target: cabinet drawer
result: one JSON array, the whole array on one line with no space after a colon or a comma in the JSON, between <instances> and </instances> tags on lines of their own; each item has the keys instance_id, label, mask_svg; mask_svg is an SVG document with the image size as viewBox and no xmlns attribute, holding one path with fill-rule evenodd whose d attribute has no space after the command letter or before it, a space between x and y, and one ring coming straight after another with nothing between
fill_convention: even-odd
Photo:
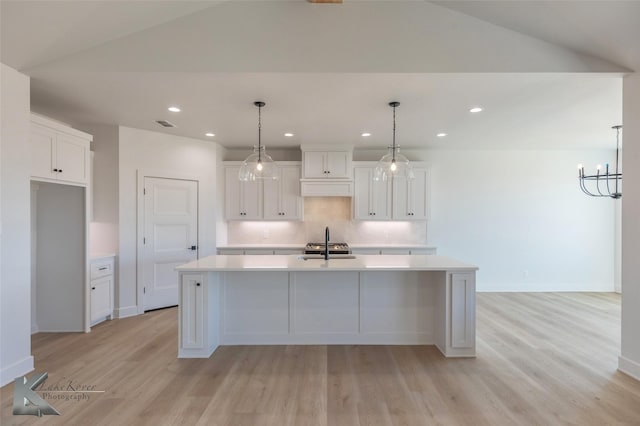
<instances>
[{"instance_id":1,"label":"cabinet drawer","mask_svg":"<svg viewBox=\"0 0 640 426\"><path fill-rule=\"evenodd\" d=\"M91 263L90 274L90 278L91 280L102 277L114 274L114 263L112 259L107 260L97 261Z\"/></svg>"}]
</instances>

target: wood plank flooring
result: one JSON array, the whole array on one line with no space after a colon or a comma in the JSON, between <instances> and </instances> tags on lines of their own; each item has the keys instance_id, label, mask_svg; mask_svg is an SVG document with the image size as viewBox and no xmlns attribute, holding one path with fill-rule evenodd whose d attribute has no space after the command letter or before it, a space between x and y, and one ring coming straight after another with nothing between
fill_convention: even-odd
<instances>
[{"instance_id":1,"label":"wood plank flooring","mask_svg":"<svg viewBox=\"0 0 640 426\"><path fill-rule=\"evenodd\" d=\"M221 346L210 359L177 360L177 308L155 311L142 316L102 323L89 334L36 334L32 339L36 370L50 373L45 386L68 383L92 385L105 393L89 394L89 400L49 400L62 416L12 416L13 384L1 388L1 425L11 425L313 425L640 425L640 383L616 370L620 344L620 295L596 293L486 293L477 295L477 359L445 359L433 346Z\"/></svg>"}]
</instances>

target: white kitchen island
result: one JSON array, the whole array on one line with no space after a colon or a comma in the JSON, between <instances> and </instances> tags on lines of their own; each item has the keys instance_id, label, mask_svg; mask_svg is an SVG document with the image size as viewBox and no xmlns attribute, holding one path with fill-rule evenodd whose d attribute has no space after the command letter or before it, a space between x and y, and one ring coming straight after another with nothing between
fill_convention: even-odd
<instances>
[{"instance_id":1,"label":"white kitchen island","mask_svg":"<svg viewBox=\"0 0 640 426\"><path fill-rule=\"evenodd\" d=\"M180 284L178 358L207 358L221 345L304 344L435 344L446 357L475 357L475 274L478 267L445 257L432 255L359 255L349 259L340 258L303 260L301 255L219 255L204 258L178 267Z\"/></svg>"}]
</instances>

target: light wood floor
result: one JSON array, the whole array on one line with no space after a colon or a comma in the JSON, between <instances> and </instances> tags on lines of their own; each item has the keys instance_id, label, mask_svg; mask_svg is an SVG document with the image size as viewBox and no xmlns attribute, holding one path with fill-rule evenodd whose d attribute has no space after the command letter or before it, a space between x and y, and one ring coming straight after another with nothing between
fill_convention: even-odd
<instances>
[{"instance_id":1,"label":"light wood floor","mask_svg":"<svg viewBox=\"0 0 640 426\"><path fill-rule=\"evenodd\" d=\"M83 401L48 401L63 414L45 417L11 416L13 384L1 388L1 424L120 425L200 424L205 425L533 425L571 424L575 425L640 424L640 383L616 371L620 330L620 296L615 294L573 293L478 294L477 359L446 359L432 346L231 346L219 348L209 360L177 360L177 308L159 311L132 318L108 322L95 327L90 334L37 334L32 339L37 371L50 372L46 385L71 381L106 391Z\"/></svg>"}]
</instances>

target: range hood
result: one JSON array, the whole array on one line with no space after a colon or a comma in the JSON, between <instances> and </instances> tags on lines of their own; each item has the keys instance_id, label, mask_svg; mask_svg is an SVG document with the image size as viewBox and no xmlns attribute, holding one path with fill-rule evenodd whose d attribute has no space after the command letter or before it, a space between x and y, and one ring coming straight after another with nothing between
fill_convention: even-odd
<instances>
[{"instance_id":1,"label":"range hood","mask_svg":"<svg viewBox=\"0 0 640 426\"><path fill-rule=\"evenodd\" d=\"M353 147L348 145L301 145L302 157L302 166L301 193L302 197L317 197L322 196L353 197L353 180L352 157Z\"/></svg>"},{"instance_id":2,"label":"range hood","mask_svg":"<svg viewBox=\"0 0 640 426\"><path fill-rule=\"evenodd\" d=\"M330 180L332 181L316 179L300 179L301 185L301 195L304 197L321 197L319 196L349 197L353 197L353 180Z\"/></svg>"}]
</instances>

